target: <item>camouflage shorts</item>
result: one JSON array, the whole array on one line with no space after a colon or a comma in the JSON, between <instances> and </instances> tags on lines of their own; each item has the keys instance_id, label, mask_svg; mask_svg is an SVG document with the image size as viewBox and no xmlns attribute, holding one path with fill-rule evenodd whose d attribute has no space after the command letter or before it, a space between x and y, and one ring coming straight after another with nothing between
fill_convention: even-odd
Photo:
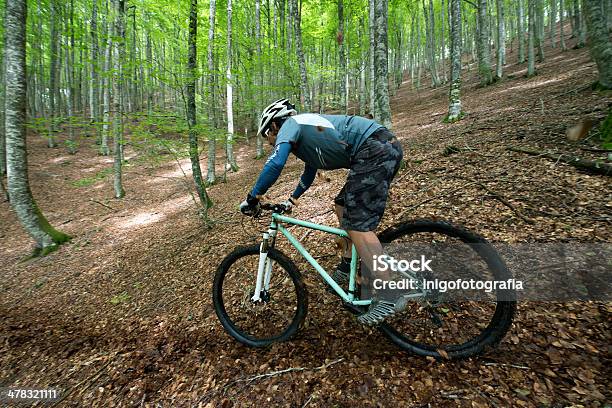
<instances>
[{"instance_id":1,"label":"camouflage shorts","mask_svg":"<svg viewBox=\"0 0 612 408\"><path fill-rule=\"evenodd\" d=\"M379 224L384 212L390 184L393 178L399 169L403 154L401 146L397 138L387 128L381 128L364 141L352 160L346 183L334 200L336 204L344 207L341 227L346 230L361 231L373 231Z\"/></svg>"}]
</instances>

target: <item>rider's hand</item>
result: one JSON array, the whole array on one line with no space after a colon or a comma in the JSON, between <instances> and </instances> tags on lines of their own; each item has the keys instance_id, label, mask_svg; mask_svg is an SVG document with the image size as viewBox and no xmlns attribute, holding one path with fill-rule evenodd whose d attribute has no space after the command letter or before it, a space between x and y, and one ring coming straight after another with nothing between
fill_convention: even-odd
<instances>
[{"instance_id":1,"label":"rider's hand","mask_svg":"<svg viewBox=\"0 0 612 408\"><path fill-rule=\"evenodd\" d=\"M296 206L297 206L297 201L295 198L291 197L289 199L279 204L281 205L285 208L285 212L287 213L291 213L293 207Z\"/></svg>"},{"instance_id":2,"label":"rider's hand","mask_svg":"<svg viewBox=\"0 0 612 408\"><path fill-rule=\"evenodd\" d=\"M240 205L240 211L245 215L256 217L258 216L261 210L260 206L259 199L248 194L246 199Z\"/></svg>"}]
</instances>

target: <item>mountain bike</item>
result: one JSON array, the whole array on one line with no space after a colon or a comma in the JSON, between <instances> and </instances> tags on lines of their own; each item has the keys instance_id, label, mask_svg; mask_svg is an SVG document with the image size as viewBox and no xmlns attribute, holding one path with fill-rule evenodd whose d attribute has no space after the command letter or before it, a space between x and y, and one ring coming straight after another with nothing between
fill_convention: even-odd
<instances>
[{"instance_id":1,"label":"mountain bike","mask_svg":"<svg viewBox=\"0 0 612 408\"><path fill-rule=\"evenodd\" d=\"M320 231L340 237L348 237L347 232L341 229L286 216L287 210L282 204L262 204L262 210L271 215L271 222L259 245L239 246L223 259L215 274L213 288L213 302L216 313L224 329L239 342L252 347L263 347L290 339L302 325L307 314L308 304L307 288L295 263L275 246L279 231L297 251L320 275L331 291L341 299L342 305L352 313L357 315L365 312L372 299L359 294L359 263L356 248L352 246L352 256L348 287L338 285L316 259L289 230L295 226ZM510 328L517 307L513 289L497 290L481 299L445 300L440 291L419 287L410 294L411 299L406 309L375 327L401 348L417 355L448 359L464 358L476 355L498 344ZM400 223L378 234L381 243L388 245L426 245L445 243L465 246L457 253L461 256L469 256L494 280L508 280L512 276L499 254L483 237L443 221L417 220ZM458 263L451 258L449 268Z\"/></svg>"}]
</instances>

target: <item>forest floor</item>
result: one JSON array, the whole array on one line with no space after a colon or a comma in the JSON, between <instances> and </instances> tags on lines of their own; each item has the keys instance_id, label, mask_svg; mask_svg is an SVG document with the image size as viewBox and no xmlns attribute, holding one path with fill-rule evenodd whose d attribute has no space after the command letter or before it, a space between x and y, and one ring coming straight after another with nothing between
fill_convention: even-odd
<instances>
[{"instance_id":1,"label":"forest floor","mask_svg":"<svg viewBox=\"0 0 612 408\"><path fill-rule=\"evenodd\" d=\"M251 349L236 342L222 328L212 308L211 291L214 272L221 259L237 245L256 242L264 225L242 219L237 208L254 182L264 162L254 160L254 145L236 146L240 171L208 190L215 204L209 215L216 223L208 230L200 220L189 190L189 160L168 160L159 165L137 160L124 170L125 199L113 200L111 176L103 171L111 166L112 159L97 155L92 138L83 138L77 155L68 155L64 148L48 149L43 138L30 134L28 147L31 185L35 197L51 224L73 236L73 240L45 258L19 263L29 252L29 239L6 202L0 204L2 277L0 288L0 386L53 387L66 391L61 406L80 407L142 406L187 407L275 406L506 407L610 407L610 328L612 304L608 302L521 302L512 328L499 347L479 357L460 361L435 361L403 353L378 332L362 326L329 295L312 269L301 267L309 293L310 308L305 327L290 341L265 349ZM444 124L449 86L413 90L407 81L392 99L393 129L403 143L407 167L396 177L381 230L402 218L443 218L475 230L493 242L611 242L612 204L610 178L581 172L565 163L506 150L508 146L576 153L580 157L606 159L603 154L582 149L597 146L593 137L579 143L567 142L564 131L587 117L599 123L607 114L612 98L587 86L596 80L596 68L585 49L565 51L547 48L547 62L537 65L538 75L527 80L524 65L516 65L516 51L509 54L504 79L488 87L479 88L474 69L464 73L462 100L467 116L456 124ZM345 172L329 172L331 181L316 181L295 212L298 217L334 225L331 200L344 181ZM292 158L269 198L283 200L293 189L303 166ZM326 267L335 265L333 242L315 232L305 239L308 248L316 248ZM251 377L291 368L305 369L256 378ZM448 145L464 149L454 154L442 154ZM80 185L78 181L89 177L96 182ZM494 197L501 195L512 208ZM137 154L128 148L127 157Z\"/></svg>"}]
</instances>

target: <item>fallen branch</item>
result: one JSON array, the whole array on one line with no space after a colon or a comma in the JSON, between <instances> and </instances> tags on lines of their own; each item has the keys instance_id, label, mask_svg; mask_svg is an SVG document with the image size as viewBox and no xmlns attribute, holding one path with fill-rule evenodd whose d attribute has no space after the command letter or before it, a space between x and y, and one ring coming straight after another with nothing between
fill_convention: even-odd
<instances>
[{"instance_id":1,"label":"fallen branch","mask_svg":"<svg viewBox=\"0 0 612 408\"><path fill-rule=\"evenodd\" d=\"M585 170L597 174L612 176L612 164L583 159L576 156L565 154L556 154L514 147L507 147L507 150L532 155L543 156L553 160L560 161L580 169Z\"/></svg>"},{"instance_id":2,"label":"fallen branch","mask_svg":"<svg viewBox=\"0 0 612 408\"><path fill-rule=\"evenodd\" d=\"M612 149L605 149L593 148L581 147L581 150L592 152L603 153L607 153L612 152Z\"/></svg>"},{"instance_id":3,"label":"fallen branch","mask_svg":"<svg viewBox=\"0 0 612 408\"><path fill-rule=\"evenodd\" d=\"M316 367L311 368L307 367L293 367L282 370L270 372L236 380L230 383L225 387L227 387L235 383L244 382L251 382L263 378L267 378L291 372L312 371L316 371L325 369L344 360L344 358L340 358L332 361L326 364Z\"/></svg>"},{"instance_id":4,"label":"fallen branch","mask_svg":"<svg viewBox=\"0 0 612 408\"><path fill-rule=\"evenodd\" d=\"M502 195L490 189L486 185L479 181L472 180L472 179L460 176L455 176L456 178L464 180L469 181L468 185L472 184L476 184L486 191L490 196L503 204L509 208L520 218L524 221L529 224L535 224L535 221L529 218L524 215L512 204Z\"/></svg>"},{"instance_id":5,"label":"fallen branch","mask_svg":"<svg viewBox=\"0 0 612 408\"><path fill-rule=\"evenodd\" d=\"M95 200L91 198L90 197L89 201L95 203L96 203L113 211L115 212L119 211L114 208L99 201Z\"/></svg>"},{"instance_id":6,"label":"fallen branch","mask_svg":"<svg viewBox=\"0 0 612 408\"><path fill-rule=\"evenodd\" d=\"M535 222L529 218L524 215L517 209L506 199L498 193L491 190L482 183L478 183L482 188L486 190L489 195L509 208L520 218L524 221L529 224L535 224Z\"/></svg>"},{"instance_id":7,"label":"fallen branch","mask_svg":"<svg viewBox=\"0 0 612 408\"><path fill-rule=\"evenodd\" d=\"M242 388L242 389L255 380L263 378L267 378L291 372L316 371L325 369L344 360L344 358L338 359L314 368L304 367L296 367L253 376L238 379L229 382L220 388L216 388L206 392L199 400L200 403L203 403L216 394L222 392L224 393L232 386L239 383L245 383Z\"/></svg>"},{"instance_id":8,"label":"fallen branch","mask_svg":"<svg viewBox=\"0 0 612 408\"><path fill-rule=\"evenodd\" d=\"M489 362L484 364L486 366L495 366L510 367L520 369L530 370L531 368L527 366L523 366L511 364Z\"/></svg>"}]
</instances>

